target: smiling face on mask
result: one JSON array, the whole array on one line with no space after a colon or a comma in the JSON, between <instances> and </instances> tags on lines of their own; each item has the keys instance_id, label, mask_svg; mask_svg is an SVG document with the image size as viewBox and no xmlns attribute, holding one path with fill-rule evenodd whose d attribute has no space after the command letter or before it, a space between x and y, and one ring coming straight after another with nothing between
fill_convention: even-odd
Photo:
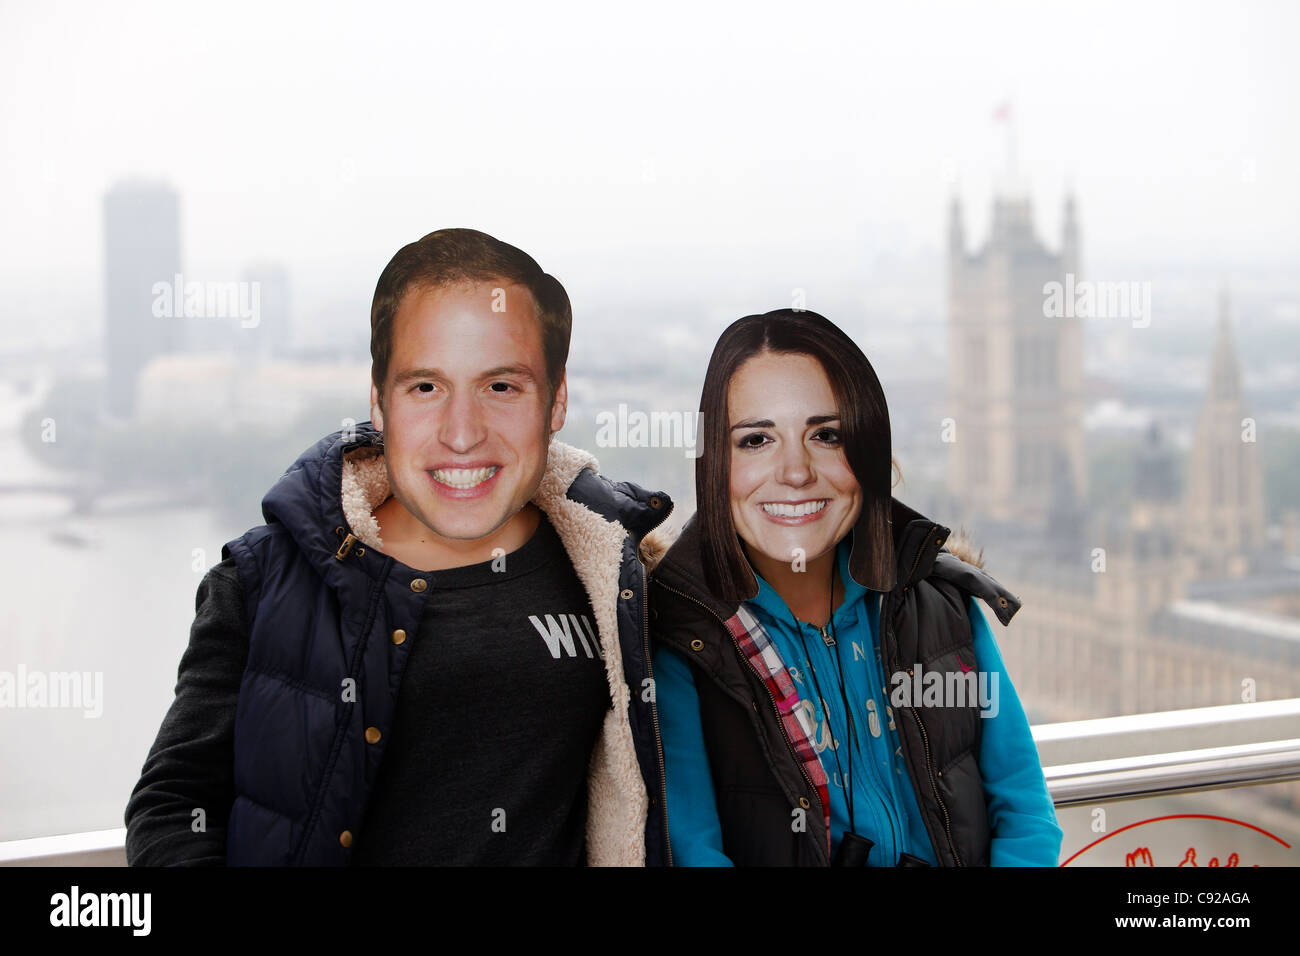
<instances>
[{"instance_id":1,"label":"smiling face on mask","mask_svg":"<svg viewBox=\"0 0 1300 956\"><path fill-rule=\"evenodd\" d=\"M727 395L730 453L730 505L733 524L755 569L763 575L766 567L790 564L801 553L808 563L832 551L858 520L863 494L844 454L841 415L829 380L819 361L806 354L763 351L744 361L730 381Z\"/></svg>"},{"instance_id":2,"label":"smiling face on mask","mask_svg":"<svg viewBox=\"0 0 1300 956\"><path fill-rule=\"evenodd\" d=\"M396 536L419 539L422 545L463 550L470 541L477 552L501 544L508 551L519 545L520 529L533 521L522 511L536 492L546 468L550 436L564 424L567 390L562 379L551 402L540 326L531 294L521 286L487 282L412 288L402 299L392 330L392 350L382 410L372 385L371 418L382 432L391 488L407 515L387 514Z\"/></svg>"}]
</instances>

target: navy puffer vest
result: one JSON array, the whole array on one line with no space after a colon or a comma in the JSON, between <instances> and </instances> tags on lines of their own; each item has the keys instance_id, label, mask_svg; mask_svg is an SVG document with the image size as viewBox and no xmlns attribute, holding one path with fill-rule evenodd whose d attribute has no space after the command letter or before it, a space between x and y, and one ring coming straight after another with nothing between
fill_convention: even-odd
<instances>
[{"instance_id":1,"label":"navy puffer vest","mask_svg":"<svg viewBox=\"0 0 1300 956\"><path fill-rule=\"evenodd\" d=\"M394 643L393 631L416 632L430 593L422 574L365 543L346 520L341 496L344 456L358 448L382 447L382 435L368 422L326 437L300 456L262 500L265 523L226 545L222 552L237 562L250 633L249 655L237 707L234 748L234 800L227 830L227 862L233 865L346 865L391 729L410 642ZM641 537L666 517L672 508L668 496L596 475L590 455L554 441L543 486L559 490L547 503L533 499L553 520L601 618L601 608L609 607L600 639L622 662L622 680L611 674L612 711L593 761L593 774L603 773L595 789L612 797L589 807L588 860L597 863L662 863L666 852L653 701L633 692L647 676L643 569L636 550ZM603 563L593 570L591 555L575 555L575 525L588 537L593 526L604 532L594 550ZM589 580L609 581L608 594L592 594ZM557 486L553 466L557 461L571 471Z\"/></svg>"}]
</instances>

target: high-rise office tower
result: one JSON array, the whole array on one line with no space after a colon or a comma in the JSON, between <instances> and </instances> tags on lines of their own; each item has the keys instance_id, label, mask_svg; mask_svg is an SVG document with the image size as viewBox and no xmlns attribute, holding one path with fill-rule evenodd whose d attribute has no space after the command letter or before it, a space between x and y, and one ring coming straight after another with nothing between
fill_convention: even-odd
<instances>
[{"instance_id":1,"label":"high-rise office tower","mask_svg":"<svg viewBox=\"0 0 1300 956\"><path fill-rule=\"evenodd\" d=\"M181 270L178 194L169 186L159 183L129 181L116 184L104 195L104 230L105 348L108 410L117 417L128 418L134 413L136 383L143 366L156 355L181 349L186 332L177 318L155 316L153 286L161 281L170 285Z\"/></svg>"}]
</instances>

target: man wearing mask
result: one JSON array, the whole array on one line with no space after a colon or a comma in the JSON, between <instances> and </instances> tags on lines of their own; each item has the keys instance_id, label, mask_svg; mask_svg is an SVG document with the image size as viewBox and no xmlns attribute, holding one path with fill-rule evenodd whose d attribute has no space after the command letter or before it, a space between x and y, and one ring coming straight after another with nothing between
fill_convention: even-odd
<instances>
[{"instance_id":1,"label":"man wearing mask","mask_svg":"<svg viewBox=\"0 0 1300 956\"><path fill-rule=\"evenodd\" d=\"M198 588L196 615L172 703L126 809L128 861L133 865L660 864L667 861L657 721L648 663L640 541L672 511L668 496L600 476L593 456L552 438L565 421L571 309L564 287L523 251L474 230L446 228L400 249L379 278L372 307L370 420L327 436L299 457L262 500L265 523L227 545Z\"/></svg>"}]
</instances>

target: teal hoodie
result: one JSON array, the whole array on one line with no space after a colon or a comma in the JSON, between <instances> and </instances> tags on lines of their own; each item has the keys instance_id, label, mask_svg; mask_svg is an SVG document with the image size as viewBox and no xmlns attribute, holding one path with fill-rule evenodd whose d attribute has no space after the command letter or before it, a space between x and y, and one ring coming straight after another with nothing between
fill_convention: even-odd
<instances>
[{"instance_id":1,"label":"teal hoodie","mask_svg":"<svg viewBox=\"0 0 1300 956\"><path fill-rule=\"evenodd\" d=\"M851 775L856 832L874 842L867 864L894 867L903 851L935 865L936 859L910 779L893 718L890 695L896 688L884 678L879 642L880 593L857 584L848 573L849 546L847 537L837 548L836 558L846 595L831 619L856 733ZM1062 838L1026 718L990 630L973 596L967 598L984 711L979 758L991 833L990 864L994 866L1056 866ZM724 853L692 671L684 657L665 646L654 652L655 687L665 759L669 838L674 862L683 866L732 865ZM756 573L760 593L746 604L769 634L816 725L814 741L829 781L832 856L849 824L848 798L842 775L849 775L849 736L840 695L834 648L826 645L816 627L800 622L801 640L791 611L772 586ZM810 666L814 671L827 707L818 702Z\"/></svg>"}]
</instances>

